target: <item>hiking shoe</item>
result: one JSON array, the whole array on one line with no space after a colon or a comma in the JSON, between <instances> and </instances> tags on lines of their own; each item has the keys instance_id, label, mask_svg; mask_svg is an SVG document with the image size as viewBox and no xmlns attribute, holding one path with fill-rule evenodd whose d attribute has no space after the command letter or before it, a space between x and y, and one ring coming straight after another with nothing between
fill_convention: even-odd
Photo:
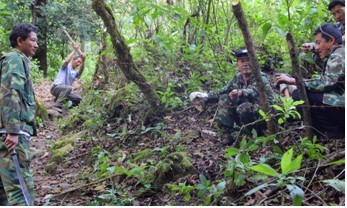
<instances>
[{"instance_id":1,"label":"hiking shoe","mask_svg":"<svg viewBox=\"0 0 347 208\"><path fill-rule=\"evenodd\" d=\"M222 143L225 145L230 145L234 143L235 141L235 139L229 134L223 134L221 138Z\"/></svg>"}]
</instances>

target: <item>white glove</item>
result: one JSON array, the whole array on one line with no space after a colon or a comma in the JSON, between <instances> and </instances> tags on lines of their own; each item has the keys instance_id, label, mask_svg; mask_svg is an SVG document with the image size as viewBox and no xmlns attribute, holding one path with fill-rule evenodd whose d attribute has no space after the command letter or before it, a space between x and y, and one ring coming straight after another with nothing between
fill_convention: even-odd
<instances>
[{"instance_id":1,"label":"white glove","mask_svg":"<svg viewBox=\"0 0 347 208\"><path fill-rule=\"evenodd\" d=\"M203 92L192 92L189 97L190 97L190 101L193 101L197 98L207 98L208 96L208 94Z\"/></svg>"}]
</instances>

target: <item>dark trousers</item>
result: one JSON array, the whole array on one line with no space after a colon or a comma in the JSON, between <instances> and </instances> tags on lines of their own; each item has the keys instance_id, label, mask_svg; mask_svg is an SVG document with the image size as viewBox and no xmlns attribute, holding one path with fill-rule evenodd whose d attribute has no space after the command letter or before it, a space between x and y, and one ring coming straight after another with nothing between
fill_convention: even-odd
<instances>
[{"instance_id":1,"label":"dark trousers","mask_svg":"<svg viewBox=\"0 0 347 208\"><path fill-rule=\"evenodd\" d=\"M16 206L25 206L25 201L20 185L19 181L13 161L12 162L11 154L5 146L3 140L4 142L5 135L0 133L0 206L9 206L7 205ZM18 141L18 145L16 147L16 151L18 152L18 156L19 164L21 168L29 193L32 199L34 199L34 183L33 176L30 172L29 169L31 161L30 146L29 144L30 138L29 136L19 135ZM33 206L33 204L30 205Z\"/></svg>"},{"instance_id":2,"label":"dark trousers","mask_svg":"<svg viewBox=\"0 0 347 208\"><path fill-rule=\"evenodd\" d=\"M340 136L344 135L345 131L345 108L341 107L331 106L323 104L323 93L319 92L314 92L306 91L310 103L312 123L313 127L322 133L326 134L329 137L333 137ZM297 90L295 90L292 95L294 100L300 100L299 95ZM299 107L298 110L302 116L302 108Z\"/></svg>"},{"instance_id":3,"label":"dark trousers","mask_svg":"<svg viewBox=\"0 0 347 208\"><path fill-rule=\"evenodd\" d=\"M51 94L56 97L55 102L55 104L58 106L63 106L64 104L67 100L71 100L74 106L78 106L82 99L83 98L78 95L72 92L72 87L68 85L53 85L50 90Z\"/></svg>"}]
</instances>

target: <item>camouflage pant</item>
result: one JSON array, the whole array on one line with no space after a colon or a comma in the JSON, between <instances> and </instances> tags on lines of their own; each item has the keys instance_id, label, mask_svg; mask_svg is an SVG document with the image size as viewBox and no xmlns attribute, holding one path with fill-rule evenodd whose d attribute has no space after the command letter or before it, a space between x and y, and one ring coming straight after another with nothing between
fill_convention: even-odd
<instances>
[{"instance_id":1,"label":"camouflage pant","mask_svg":"<svg viewBox=\"0 0 347 208\"><path fill-rule=\"evenodd\" d=\"M257 104L253 104L248 102L240 103L242 104L235 103L226 95L220 96L218 105L219 107L217 114L217 123L219 127L225 133L232 133L236 131L238 132L243 125L248 124L257 120L260 118L259 112L259 107ZM262 121L252 125L248 126L244 129L247 133L250 133L252 129L255 129L259 135L261 133L261 129L264 128L266 123Z\"/></svg>"},{"instance_id":2,"label":"camouflage pant","mask_svg":"<svg viewBox=\"0 0 347 208\"><path fill-rule=\"evenodd\" d=\"M25 201L20 185L14 165L11 156L11 152L4 146L4 142L5 135L1 135L0 148L0 206L13 205L20 206L25 206ZM30 137L23 135L19 135L19 142L16 148L18 154L18 158L22 172L32 199L34 195L34 183L32 174L29 171L30 160L31 160L29 145L29 141Z\"/></svg>"},{"instance_id":3,"label":"camouflage pant","mask_svg":"<svg viewBox=\"0 0 347 208\"><path fill-rule=\"evenodd\" d=\"M71 100L74 106L77 106L81 101L82 99L83 98L78 95L72 92L72 87L68 85L53 85L50 90L51 94L56 97L56 105L61 106L65 105L64 104L67 100Z\"/></svg>"}]
</instances>

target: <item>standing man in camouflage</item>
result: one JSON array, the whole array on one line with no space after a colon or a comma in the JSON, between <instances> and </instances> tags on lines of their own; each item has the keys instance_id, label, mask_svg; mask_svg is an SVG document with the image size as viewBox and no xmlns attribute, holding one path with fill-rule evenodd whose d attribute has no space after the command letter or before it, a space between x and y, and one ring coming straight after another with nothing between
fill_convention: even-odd
<instances>
[{"instance_id":1,"label":"standing man in camouflage","mask_svg":"<svg viewBox=\"0 0 347 208\"><path fill-rule=\"evenodd\" d=\"M37 38L37 27L31 24L25 23L20 23L13 27L10 37L10 43L13 51L4 55L1 59L0 109L0 122L1 128L0 130L2 137L0 141L0 205L25 205L25 201L11 156L14 149L18 152L18 158L21 169L32 200L34 196L34 186L33 177L29 171L30 159L30 151L29 147L30 135L36 135L35 118L36 108L32 83L29 67L29 57L34 55L38 47Z\"/></svg>"},{"instance_id":2,"label":"standing man in camouflage","mask_svg":"<svg viewBox=\"0 0 347 208\"><path fill-rule=\"evenodd\" d=\"M324 67L322 74L316 76L311 79L305 79L304 81L306 88L308 98L310 103L313 126L315 128L319 131L326 134L327 138L338 138L336 137L344 138L345 126L345 49L342 43L342 36L341 31L332 24L323 24L317 28L313 34L315 38L316 49L319 56L323 61ZM276 78L276 84L286 83L287 84L296 84L296 80L283 74ZM297 91L293 91L293 100L300 100Z\"/></svg>"},{"instance_id":3,"label":"standing man in camouflage","mask_svg":"<svg viewBox=\"0 0 347 208\"><path fill-rule=\"evenodd\" d=\"M229 145L233 143L242 125L248 124L257 120L260 119L258 101L259 103L259 96L256 82L255 81L249 61L248 53L246 49L240 49L235 55L237 59L236 67L240 72L222 89L216 92L212 91L208 93L195 92L191 93L190 98L192 101L197 98L203 99L204 101L219 100L219 106L217 114L217 123L222 132L222 144ZM266 92L268 97L268 101L271 105L273 102L273 96L267 76L262 72L262 79L266 86ZM246 128L248 134L253 127L259 135L262 129L266 128L265 122L259 122Z\"/></svg>"},{"instance_id":4,"label":"standing man in camouflage","mask_svg":"<svg viewBox=\"0 0 347 208\"><path fill-rule=\"evenodd\" d=\"M77 106L82 101L82 97L73 92L72 91L72 84L75 79L80 77L84 70L85 54L81 54L78 56L73 56L79 48L79 44L75 44L71 53L67 57L64 61L53 84L52 85L50 91L52 95L56 98L55 106L62 108L65 102L68 100L72 101L73 106ZM73 69L79 67L79 71Z\"/></svg>"}]
</instances>

